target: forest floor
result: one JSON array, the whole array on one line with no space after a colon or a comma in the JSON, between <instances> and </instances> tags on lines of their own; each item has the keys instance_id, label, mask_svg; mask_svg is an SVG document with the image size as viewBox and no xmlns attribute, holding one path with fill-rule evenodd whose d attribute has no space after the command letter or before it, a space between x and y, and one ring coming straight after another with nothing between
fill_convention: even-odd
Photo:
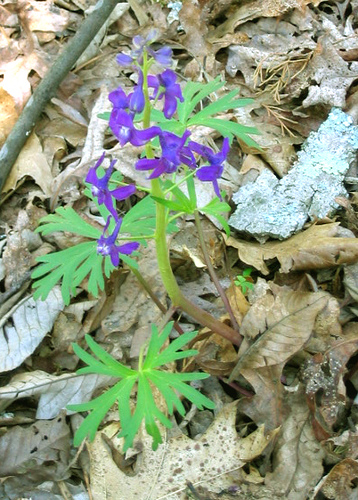
<instances>
[{"instance_id":1,"label":"forest floor","mask_svg":"<svg viewBox=\"0 0 358 500\"><path fill-rule=\"evenodd\" d=\"M219 76L225 84L197 107L238 89L238 97L251 98L246 106L224 111L219 117L257 130L259 134L235 136L219 183L234 214L235 194L269 172L274 179L284 181L300 159L299 153L336 108L343 110L351 133L357 135L358 103L358 0L189 0L179 1L129 0L119 4L47 104L7 178L0 200L0 483L0 500L88 500L230 499L355 500L358 494L358 175L355 154L347 155L338 128L331 147L323 144L316 167L324 170L327 162L345 163L341 192L332 194L332 211L320 217L306 216L301 226L282 239L275 239L272 230L249 228L291 210L284 197L273 203L265 190L249 199L247 230L232 230L229 238L218 223L201 215L211 261L229 300L243 340L239 349L183 314L175 317L183 331L200 330L193 346L199 353L186 365L176 367L188 371L204 371L211 376L200 383L200 391L216 403L215 410L199 410L185 401L186 417L175 414L171 431L162 430L164 441L155 452L143 428L125 455L117 407L106 414L95 439L74 448L73 437L85 414L66 411L67 404L86 401L106 391L113 382L104 375L75 375L80 365L71 345L75 342L85 348L86 333L125 366L135 366L150 324L160 324L164 315L125 265L111 274L97 297L90 293L87 277L66 306L58 283L44 300L34 300L31 275L40 256L69 248L85 239L65 231L46 235L35 232L40 220L60 207L71 207L93 225L105 224L84 193L86 174L106 150L127 182L144 182L144 174L133 169L142 149L128 144L121 149L101 114L111 112L108 94L119 86L129 91L134 85L133 72L116 64L116 54L129 51L133 35L145 35L154 27L158 32L157 44L173 48L174 69L182 85L191 80L206 84ZM0 7L0 146L4 142L33 92L96 4L95 0L2 1ZM193 218L181 218L178 232L170 236L171 264L178 282L186 297L229 325L230 319L209 276ZM154 247L148 244L138 259L141 271L158 300L170 306L155 263ZM224 140L218 131L201 126L192 131L195 140L220 149ZM212 183L203 183L197 197L206 204L212 194ZM144 197L139 193L119 205L122 214ZM302 196L299 184L292 197Z\"/></svg>"}]
</instances>

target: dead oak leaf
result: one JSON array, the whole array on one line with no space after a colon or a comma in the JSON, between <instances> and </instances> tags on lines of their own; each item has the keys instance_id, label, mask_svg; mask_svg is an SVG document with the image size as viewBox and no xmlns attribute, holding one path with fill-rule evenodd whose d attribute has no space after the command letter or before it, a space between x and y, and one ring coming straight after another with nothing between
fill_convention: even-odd
<instances>
[{"instance_id":1,"label":"dead oak leaf","mask_svg":"<svg viewBox=\"0 0 358 500\"><path fill-rule=\"evenodd\" d=\"M320 269L347 264L352 264L358 260L358 240L355 238L343 237L339 237L339 233L340 227L339 223L330 223L321 225L313 225L306 230L299 233L284 241L271 241L264 244L254 243L236 239L232 237L226 238L226 245L237 248L239 258L248 265L253 266L265 275L269 274L269 270L265 262L277 258L281 265L281 272L286 273L290 271L295 271L315 269Z\"/></svg>"}]
</instances>

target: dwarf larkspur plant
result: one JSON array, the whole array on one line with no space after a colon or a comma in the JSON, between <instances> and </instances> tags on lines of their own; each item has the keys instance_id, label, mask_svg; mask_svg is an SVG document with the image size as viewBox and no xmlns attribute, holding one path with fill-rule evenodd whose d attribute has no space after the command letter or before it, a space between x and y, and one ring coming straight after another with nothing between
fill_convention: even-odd
<instances>
[{"instance_id":1,"label":"dwarf larkspur plant","mask_svg":"<svg viewBox=\"0 0 358 500\"><path fill-rule=\"evenodd\" d=\"M221 335L236 345L240 344L241 338L238 331L196 306L183 295L172 272L166 234L176 230L175 222L182 214L194 215L204 255L207 255L199 214L203 213L216 218L229 235L229 228L223 213L230 211L218 184L234 136L251 146L257 146L250 136L258 130L215 117L218 113L247 104L251 99L237 99L235 90L203 106L203 102L226 84L218 78L208 83L188 82L182 89L172 68L172 50L168 47L153 48L157 33L151 31L146 37L134 36L132 51L128 54L121 53L117 57L118 65L127 67L137 74L137 84L128 96L120 86L109 94L112 112L100 116L108 121L110 129L122 147L129 143L135 146L143 146L144 153L134 166L136 170L143 171L151 183L150 189L125 183L116 169L114 159L106 170L104 152L85 177L86 188L84 192L93 202L103 219L103 229L92 226L70 207L58 208L55 213L42 218L38 231L45 235L55 231L66 231L86 237L86 241L64 250L39 257L40 266L33 271L34 285L34 297L44 299L59 281L64 301L67 305L86 276L88 291L95 296L104 289L105 279L123 261L134 273L146 289L150 290L140 272L136 259L140 245L146 245L149 238L154 240L159 271L173 308L183 310L198 323ZM162 441L156 420L168 428L172 423L157 406L151 389L156 386L166 403L168 414L172 415L175 408L181 415L186 414L180 396L188 399L199 408L213 408L213 403L184 382L206 378L204 373L174 373L158 370L166 364L196 354L194 350L178 351L196 336L196 332L183 334L160 352L172 326L171 322L160 333L154 325L145 361L141 352L137 371L127 368L109 355L87 335L86 342L98 360L74 344L74 351L88 366L80 369L78 373L101 373L122 379L98 398L86 403L70 406L71 411L91 411L75 435L75 445L88 435L92 439L108 409L117 401L125 449L131 446L142 421L153 440L153 449ZM215 151L207 145L191 140L191 126L203 125L217 130L224 137L221 150ZM149 193L121 218L118 213L115 202L124 200L134 194L137 189ZM203 182L212 184L213 199L204 206L198 207L195 178ZM207 266L230 313L229 304L214 274L208 256ZM137 404L132 414L129 404L133 387L137 386ZM164 68L159 74L148 74L154 62ZM236 323L231 311L233 328Z\"/></svg>"}]
</instances>

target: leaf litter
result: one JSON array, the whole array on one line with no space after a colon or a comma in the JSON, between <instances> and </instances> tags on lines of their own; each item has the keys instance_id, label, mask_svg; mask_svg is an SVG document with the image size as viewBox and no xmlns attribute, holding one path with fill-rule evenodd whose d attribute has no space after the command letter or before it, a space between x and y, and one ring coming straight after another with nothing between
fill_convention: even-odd
<instances>
[{"instance_id":1,"label":"leaf litter","mask_svg":"<svg viewBox=\"0 0 358 500\"><path fill-rule=\"evenodd\" d=\"M355 164L351 165L344 184L349 194L339 201L341 208L332 219L322 219L307 224L295 235L283 241L270 240L262 245L241 233L224 234L207 221L210 256L231 303L244 338L239 351L203 329L195 343L199 356L182 367L188 371L203 369L212 376L201 383L201 391L216 401L217 410L199 412L192 406L183 422L178 417L174 430L155 453L144 430L124 457L117 412L109 412L100 433L73 461L72 433L82 418L64 410L68 403L77 404L102 393L112 382L103 376L75 376L77 360L70 345L90 333L114 357L130 367L147 335L150 322L159 323L162 313L125 269L112 274L98 300L89 295L87 280L77 284L82 293L65 306L57 289L45 302L34 302L29 291L29 274L37 256L73 246L71 234L40 235L34 232L39 218L66 204L98 228L98 215L82 196L83 178L105 149L118 159L117 167L129 181L137 180L132 166L139 154L137 148L117 148L98 114L109 111L107 96L119 83L130 89L132 82L115 64L115 56L149 19L177 52L177 72L198 81L209 82L221 74L227 82L225 90L240 88L240 98L255 98L250 106L227 111L226 117L237 123L258 128L263 135L254 137L261 150L234 143L235 154L229 155L223 187L230 198L237 189L266 169L281 179L288 174L305 139L323 123L334 105L344 109L356 121L357 29L358 2L290 0L251 1L238 5L223 0L204 3L183 2L177 20L169 22L167 2L122 2L90 51L61 86L58 96L49 104L9 177L0 209L1 226L0 283L1 330L0 447L2 454L0 496L4 498L124 498L157 499L222 498L353 499L357 493L358 469L357 287L357 219L355 207L358 178ZM23 10L10 1L1 4L1 91L2 143L39 80L94 2L46 2L28 2ZM186 220L173 240L172 264L180 284L206 304L212 313L225 321L222 305L208 278L191 222ZM150 245L140 265L162 304L166 298L154 267ZM241 291L233 282L250 266L254 290ZM213 142L221 138L219 132L198 127L198 134ZM196 329L184 316L178 320L184 330Z\"/></svg>"}]
</instances>

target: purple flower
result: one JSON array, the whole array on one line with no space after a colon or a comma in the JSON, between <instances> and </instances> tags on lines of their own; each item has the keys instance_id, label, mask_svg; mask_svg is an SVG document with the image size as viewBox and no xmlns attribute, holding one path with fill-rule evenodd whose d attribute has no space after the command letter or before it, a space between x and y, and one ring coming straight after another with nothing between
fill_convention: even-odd
<instances>
[{"instance_id":1,"label":"purple flower","mask_svg":"<svg viewBox=\"0 0 358 500\"><path fill-rule=\"evenodd\" d=\"M113 201L113 197L118 200L124 200L133 194L136 189L135 185L131 185L120 187L109 191L108 185L116 160L112 161L104 176L100 179L97 174L97 170L103 162L105 156L104 152L94 167L89 170L85 180L87 183L91 184L91 191L93 196L96 197L99 205L104 204L111 214L117 219L117 213Z\"/></svg>"},{"instance_id":2,"label":"purple flower","mask_svg":"<svg viewBox=\"0 0 358 500\"><path fill-rule=\"evenodd\" d=\"M158 159L150 159L144 158L139 160L136 164L136 170L153 170L152 174L148 177L151 179L158 177L163 173L172 173L176 171L179 165L184 164L192 168L196 167L195 159L189 147L184 144L191 133L187 130L181 138L172 133L168 132L161 132L161 133L159 138L162 150L162 157Z\"/></svg>"},{"instance_id":3,"label":"purple flower","mask_svg":"<svg viewBox=\"0 0 358 500\"><path fill-rule=\"evenodd\" d=\"M129 108L129 98L125 93L121 87L118 87L118 88L110 93L109 93L108 97L111 102L112 102L114 110L125 109Z\"/></svg>"},{"instance_id":4,"label":"purple flower","mask_svg":"<svg viewBox=\"0 0 358 500\"><path fill-rule=\"evenodd\" d=\"M161 132L160 128L155 126L142 130L137 130L134 126L132 117L122 109L114 108L110 116L109 125L112 131L117 138L122 147L128 142L135 146L140 146L146 143Z\"/></svg>"},{"instance_id":5,"label":"purple flower","mask_svg":"<svg viewBox=\"0 0 358 500\"><path fill-rule=\"evenodd\" d=\"M154 98L158 97L160 100L164 95L164 106L163 111L166 118L169 119L173 116L177 108L177 99L179 99L182 103L184 100L180 86L176 81L176 76L175 72L167 68L164 72L156 76L150 75L148 77L148 86L154 88Z\"/></svg>"},{"instance_id":6,"label":"purple flower","mask_svg":"<svg viewBox=\"0 0 358 500\"><path fill-rule=\"evenodd\" d=\"M122 53L118 54L116 58L118 64L122 66L129 66L135 64L136 60L139 64L143 64L143 52L145 51L160 64L166 67L172 65L172 51L170 47L165 46L155 51L151 47L150 49L150 44L153 43L158 36L158 32L154 29L149 32L147 36L145 37L138 35L133 38L133 49L129 55Z\"/></svg>"},{"instance_id":7,"label":"purple flower","mask_svg":"<svg viewBox=\"0 0 358 500\"><path fill-rule=\"evenodd\" d=\"M172 50L169 46L165 46L155 51L149 47L147 48L147 52L160 64L165 67L170 67L172 64Z\"/></svg>"},{"instance_id":8,"label":"purple flower","mask_svg":"<svg viewBox=\"0 0 358 500\"><path fill-rule=\"evenodd\" d=\"M110 256L112 264L115 266L118 266L120 259L120 254L130 255L133 251L137 250L140 244L137 242L131 242L121 245L116 245L115 242L119 232L123 219L119 218L116 222L115 228L112 234L108 236L104 236L110 224L111 217L109 216L105 225L102 236L98 239L97 244L97 253L98 253L104 256Z\"/></svg>"},{"instance_id":9,"label":"purple flower","mask_svg":"<svg viewBox=\"0 0 358 500\"><path fill-rule=\"evenodd\" d=\"M143 89L143 73L139 68L138 70L139 75L138 78L138 82L135 88L133 93L129 96L129 109L135 113L140 113L143 111L145 104L145 99Z\"/></svg>"},{"instance_id":10,"label":"purple flower","mask_svg":"<svg viewBox=\"0 0 358 500\"><path fill-rule=\"evenodd\" d=\"M215 154L212 149L206 146L201 145L191 140L188 145L191 150L197 153L206 159L209 163L209 165L199 168L196 173L197 176L200 180L205 182L208 181L212 182L216 195L222 200L218 184L218 180L221 176L224 170L223 163L226 159L230 148L229 143L229 139L225 138L223 142L222 150Z\"/></svg>"}]
</instances>

